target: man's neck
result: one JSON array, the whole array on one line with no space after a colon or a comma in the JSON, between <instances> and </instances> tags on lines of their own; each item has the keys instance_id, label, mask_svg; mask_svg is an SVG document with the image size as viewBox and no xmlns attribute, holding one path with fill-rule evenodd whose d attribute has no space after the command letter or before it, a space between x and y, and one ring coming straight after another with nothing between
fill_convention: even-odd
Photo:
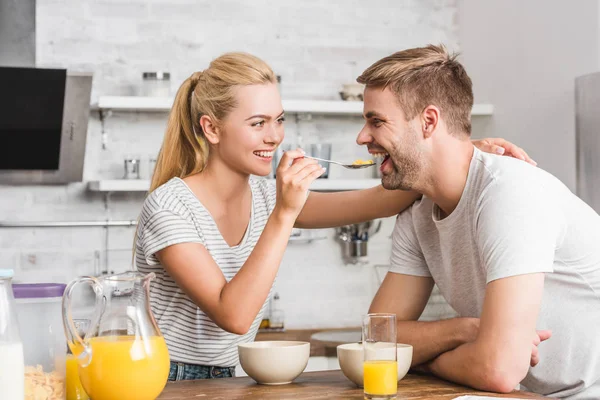
<instances>
[{"instance_id":1,"label":"man's neck","mask_svg":"<svg viewBox=\"0 0 600 400\"><path fill-rule=\"evenodd\" d=\"M430 198L437 204L443 213L443 217L451 214L457 206L465 189L471 161L473 156L474 148L470 140L459 140L451 136L446 136L434 143L426 174L423 180L423 189L417 190Z\"/></svg>"}]
</instances>

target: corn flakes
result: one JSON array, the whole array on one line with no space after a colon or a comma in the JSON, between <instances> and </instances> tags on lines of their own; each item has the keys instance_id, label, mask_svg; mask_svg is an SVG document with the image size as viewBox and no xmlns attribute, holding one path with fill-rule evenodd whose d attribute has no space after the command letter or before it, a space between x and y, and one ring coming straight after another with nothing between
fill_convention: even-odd
<instances>
[{"instance_id":1,"label":"corn flakes","mask_svg":"<svg viewBox=\"0 0 600 400\"><path fill-rule=\"evenodd\" d=\"M358 159L353 162L353 165L367 165L372 164L375 162L372 160L366 160Z\"/></svg>"},{"instance_id":2,"label":"corn flakes","mask_svg":"<svg viewBox=\"0 0 600 400\"><path fill-rule=\"evenodd\" d=\"M65 397L65 378L60 373L56 371L45 373L41 365L34 366L36 367L30 366L25 367L25 400L63 400Z\"/></svg>"}]
</instances>

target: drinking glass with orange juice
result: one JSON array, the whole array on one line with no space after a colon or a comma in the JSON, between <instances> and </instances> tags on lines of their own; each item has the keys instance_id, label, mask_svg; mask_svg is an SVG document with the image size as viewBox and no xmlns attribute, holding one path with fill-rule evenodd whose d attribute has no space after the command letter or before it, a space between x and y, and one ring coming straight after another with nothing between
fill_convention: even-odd
<instances>
[{"instance_id":1,"label":"drinking glass with orange juice","mask_svg":"<svg viewBox=\"0 0 600 400\"><path fill-rule=\"evenodd\" d=\"M364 318L362 329L364 356L364 394L366 399L388 399L396 397L397 391L397 367L396 334L396 314L379 314L369 314Z\"/></svg>"},{"instance_id":2,"label":"drinking glass with orange juice","mask_svg":"<svg viewBox=\"0 0 600 400\"><path fill-rule=\"evenodd\" d=\"M85 277L75 280L68 285L63 298L63 318L69 346L73 354L67 365L72 367L71 374L75 376L75 365L82 387L92 400L155 400L164 388L168 378L170 362L167 347L150 309L149 296L149 282L155 274L144 275L133 271L101 278ZM74 288L78 283L86 283L91 285L96 295L96 311L89 328L83 337L77 330L71 314L71 304Z\"/></svg>"}]
</instances>

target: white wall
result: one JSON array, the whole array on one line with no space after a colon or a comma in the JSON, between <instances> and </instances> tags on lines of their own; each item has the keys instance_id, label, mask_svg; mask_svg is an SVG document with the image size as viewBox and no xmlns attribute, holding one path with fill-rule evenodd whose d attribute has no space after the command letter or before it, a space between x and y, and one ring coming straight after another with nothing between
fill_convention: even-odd
<instances>
[{"instance_id":1,"label":"white wall","mask_svg":"<svg viewBox=\"0 0 600 400\"><path fill-rule=\"evenodd\" d=\"M174 87L194 70L205 68L210 59L226 51L243 50L262 56L283 78L283 98L335 98L342 83L351 82L370 63L394 51L423 44L445 42L450 49L461 49L464 63L475 84L476 102L495 104L495 116L474 119L474 137L503 136L526 148L541 165L573 188L575 175L574 150L573 77L597 70L600 64L600 12L597 0L564 2L502 0L420 1L286 1L272 2L165 0L37 0L37 65L94 71L93 96L137 93L142 70L171 70ZM336 327L357 325L378 284L373 265L388 262L392 219L371 242L369 265L347 267L341 262L339 245L333 240L333 230L324 230L329 239L308 245L292 244L286 253L277 284L289 327ZM77 229L0 229L0 267L14 267L19 281L67 281L80 274L98 273L106 263L112 271L130 267L132 228L81 228ZM136 217L144 197L134 194L114 194L106 206L104 196L87 192L84 183L64 186L24 187L0 186L0 220L37 220L128 219ZM109 148L101 150L101 126L95 114L90 122L85 170L86 180L116 178L122 175L122 159L126 153L139 153L145 160L158 150L165 125L165 114L116 114L105 122ZM315 118L297 123L290 117L286 130L290 141L300 132L305 142L317 140L334 142L334 158L348 159L365 154L353 142L361 123L357 118ZM354 173L332 169L332 178Z\"/></svg>"},{"instance_id":2,"label":"white wall","mask_svg":"<svg viewBox=\"0 0 600 400\"><path fill-rule=\"evenodd\" d=\"M527 150L540 166L561 179L571 190L575 191L575 153L574 80L577 76L600 70L600 33L599 29L600 13L598 0L564 1L542 1L498 0L494 1L460 0L458 4L458 30L462 59L473 81L476 102L489 102L495 106L494 116L489 119L476 121L474 135L481 137L503 137L516 143Z\"/></svg>"},{"instance_id":3,"label":"white wall","mask_svg":"<svg viewBox=\"0 0 600 400\"><path fill-rule=\"evenodd\" d=\"M165 0L37 0L36 55L39 66L94 71L93 96L137 93L142 71L163 69L172 72L173 88L193 71L205 68L210 60L225 51L242 50L262 56L283 78L282 90L284 98L336 98L342 83L351 82L369 64L395 50L443 41L450 49L458 49L475 86L476 102L495 104L495 115L474 118L474 137L502 136L524 147L544 167L573 188L575 180L574 143L573 78L600 69L600 8L597 0L564 2L502 0L418 1L286 1L272 2ZM340 259L340 248L333 238L333 230L324 230L329 239L311 244L292 244L287 250L277 284L289 327L336 327L357 325L378 284L373 264L387 263L393 220L388 220L380 233L371 240L369 265L345 266ZM99 273L104 266L117 271L130 267L132 228L63 229L0 229L0 267L16 267L18 281L67 281L78 275ZM104 196L87 192L83 183L64 186L0 187L0 220L94 220L106 218L134 219L144 198L138 194L115 194L105 203ZM165 124L165 114L116 113L105 122L109 148L101 149L101 126L95 113L89 125L85 180L117 178L122 175L122 160L126 153L138 153L145 159L158 151ZM315 116L310 122L288 119L286 131L291 142L300 134L305 141L333 141L335 158L346 159L365 155L353 142L362 122L356 118L327 118ZM333 168L332 178L358 174Z\"/></svg>"},{"instance_id":4,"label":"white wall","mask_svg":"<svg viewBox=\"0 0 600 400\"><path fill-rule=\"evenodd\" d=\"M0 66L10 66L31 67L35 65L35 0L4 0L0 2Z\"/></svg>"},{"instance_id":5,"label":"white wall","mask_svg":"<svg viewBox=\"0 0 600 400\"><path fill-rule=\"evenodd\" d=\"M277 1L115 0L37 0L37 60L40 67L63 67L94 72L93 96L135 94L140 83L141 71L166 69L172 73L173 89L193 71L205 68L211 59L226 51L243 50L263 57L283 79L283 98L310 98L335 99L342 84L353 81L362 70L376 60L399 49L440 42L457 49L456 1L387 1L383 0ZM377 279L373 265L388 262L392 218L371 242L369 265L347 266L342 263L340 247L333 239L333 230L324 230L329 239L308 245L292 244L287 250L277 283L288 327L330 327L357 326L377 287ZM129 268L133 230L129 228L25 229L0 229L0 267L16 267L18 281L67 281L80 274L97 274L106 263L111 271ZM103 195L86 192L84 183L64 186L22 187L0 186L0 220L57 220L136 219L144 196L133 194L114 194L106 205ZM122 175L122 160L126 153L138 153L145 160L159 148L165 124L165 114L115 113L105 124L109 148L101 149L101 126L95 113L90 121L84 178L88 180L118 178ZM333 158L347 160L367 154L353 143L362 122L357 118L315 118L297 123L290 117L286 130L290 141L300 132L305 143L316 140L334 142ZM354 176L363 173L332 169L331 177Z\"/></svg>"}]
</instances>

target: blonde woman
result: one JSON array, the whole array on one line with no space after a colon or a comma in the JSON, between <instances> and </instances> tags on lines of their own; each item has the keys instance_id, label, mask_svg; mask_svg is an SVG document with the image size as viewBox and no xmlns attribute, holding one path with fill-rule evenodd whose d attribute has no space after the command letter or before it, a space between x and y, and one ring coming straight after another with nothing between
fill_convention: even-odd
<instances>
[{"instance_id":1,"label":"blonde woman","mask_svg":"<svg viewBox=\"0 0 600 400\"><path fill-rule=\"evenodd\" d=\"M265 176L270 172L273 152L284 139L284 112L273 71L260 59L244 53L228 53L212 61L208 69L195 73L182 84L176 96L152 181L151 192L143 205L136 240L136 266L143 273L154 272L157 277L151 288L151 307L168 345L171 358L170 380L233 377L238 358L236 345L254 340L273 283L293 227L308 228L330 227L396 215L418 197L414 193L387 191L381 186L368 190L327 194L308 192L309 185L324 172L315 161L305 158L301 149L285 152L277 170L276 186L263 179L250 179L250 175ZM522 150L501 140L478 142L485 150L492 151L502 146L513 155L526 158Z\"/></svg>"}]
</instances>

